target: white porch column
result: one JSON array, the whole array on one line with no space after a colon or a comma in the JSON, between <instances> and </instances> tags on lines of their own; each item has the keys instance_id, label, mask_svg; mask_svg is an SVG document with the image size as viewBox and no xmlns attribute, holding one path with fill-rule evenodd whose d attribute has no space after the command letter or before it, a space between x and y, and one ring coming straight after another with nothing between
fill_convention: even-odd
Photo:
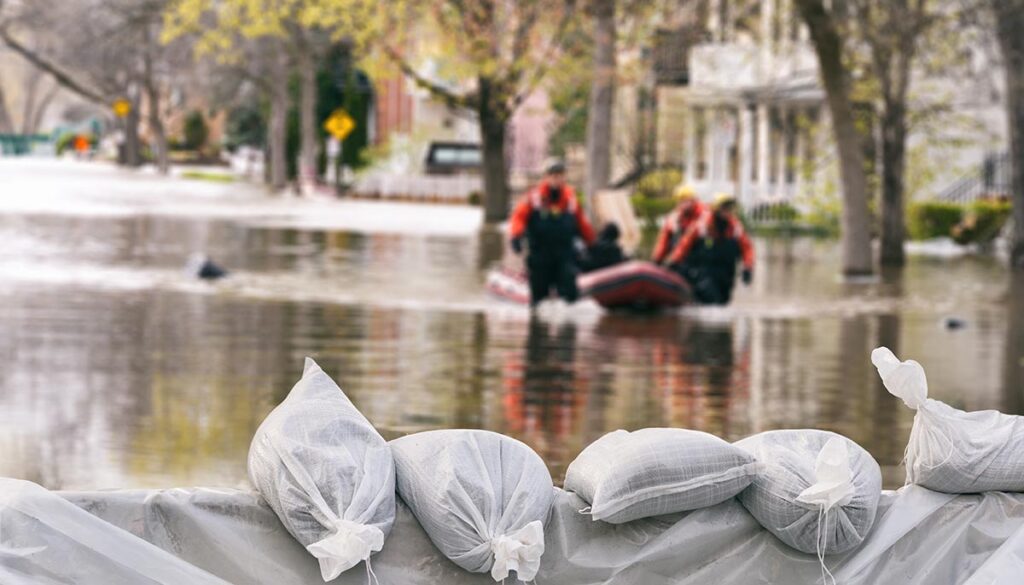
<instances>
[{"instance_id":1,"label":"white porch column","mask_svg":"<svg viewBox=\"0 0 1024 585\"><path fill-rule=\"evenodd\" d=\"M793 4L791 0L777 0L777 4L776 9L779 13L779 24L780 28L779 35L780 40L779 47L779 52L784 53L788 52L792 44L791 30L793 22Z\"/></svg>"},{"instance_id":2,"label":"white porch column","mask_svg":"<svg viewBox=\"0 0 1024 585\"><path fill-rule=\"evenodd\" d=\"M796 124L794 130L796 134L795 151L794 192L796 196L802 195L805 183L804 172L807 163L807 158L806 153L807 147L806 140L807 136L806 125L810 123L806 118L807 113L806 109L797 109L795 118Z\"/></svg>"},{"instance_id":3,"label":"white porch column","mask_svg":"<svg viewBox=\"0 0 1024 585\"><path fill-rule=\"evenodd\" d=\"M770 107L765 103L759 103L757 106L757 119L756 138L758 146L757 170L758 182L758 196L763 197L768 193L770 173L769 170L770 128Z\"/></svg>"},{"instance_id":4,"label":"white porch column","mask_svg":"<svg viewBox=\"0 0 1024 585\"><path fill-rule=\"evenodd\" d=\"M742 204L747 205L751 200L751 186L753 163L752 159L753 153L753 131L750 107L745 103L741 103L738 107L739 159L739 174L736 195Z\"/></svg>"},{"instance_id":5,"label":"white porch column","mask_svg":"<svg viewBox=\"0 0 1024 585\"><path fill-rule=\"evenodd\" d=\"M704 143L706 168L705 179L712 190L716 189L714 183L719 179L718 164L718 155L715 138L718 121L718 111L717 107L710 107L705 109L705 138Z\"/></svg>"},{"instance_id":6,"label":"white porch column","mask_svg":"<svg viewBox=\"0 0 1024 585\"><path fill-rule=\"evenodd\" d=\"M687 183L693 184L699 178L697 174L697 121L696 110L694 106L688 104L686 112L686 135L685 139L686 167L685 179Z\"/></svg>"},{"instance_id":7,"label":"white porch column","mask_svg":"<svg viewBox=\"0 0 1024 585\"><path fill-rule=\"evenodd\" d=\"M712 42L719 42L723 40L723 32L724 28L720 18L721 10L721 2L724 0L710 0L708 4L709 8L708 29Z\"/></svg>"},{"instance_id":8,"label":"white porch column","mask_svg":"<svg viewBox=\"0 0 1024 585\"><path fill-rule=\"evenodd\" d=\"M762 47L770 49L772 47L774 36L774 13L776 0L761 0L761 15L760 30Z\"/></svg>"},{"instance_id":9,"label":"white porch column","mask_svg":"<svg viewBox=\"0 0 1024 585\"><path fill-rule=\"evenodd\" d=\"M786 146L789 129L786 124L787 118L788 108L780 105L778 108L778 119L780 123L778 138L773 146L778 152L776 163L776 180L773 191L775 196L783 196L786 192L786 169L787 165Z\"/></svg>"}]
</instances>

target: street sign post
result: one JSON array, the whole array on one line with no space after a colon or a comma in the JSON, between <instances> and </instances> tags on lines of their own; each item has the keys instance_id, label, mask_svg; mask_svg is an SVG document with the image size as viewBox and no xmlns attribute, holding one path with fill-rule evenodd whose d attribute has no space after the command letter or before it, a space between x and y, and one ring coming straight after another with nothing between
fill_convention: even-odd
<instances>
[{"instance_id":1,"label":"street sign post","mask_svg":"<svg viewBox=\"0 0 1024 585\"><path fill-rule=\"evenodd\" d=\"M356 128L356 121L343 109L339 108L332 113L324 123L324 129L339 141L343 140Z\"/></svg>"},{"instance_id":2,"label":"street sign post","mask_svg":"<svg viewBox=\"0 0 1024 585\"><path fill-rule=\"evenodd\" d=\"M356 128L356 122L344 109L340 108L332 113L324 123L324 129L332 136L327 142L327 180L329 184L334 184L337 189L341 174L337 169L339 160L342 154L342 142Z\"/></svg>"}]
</instances>

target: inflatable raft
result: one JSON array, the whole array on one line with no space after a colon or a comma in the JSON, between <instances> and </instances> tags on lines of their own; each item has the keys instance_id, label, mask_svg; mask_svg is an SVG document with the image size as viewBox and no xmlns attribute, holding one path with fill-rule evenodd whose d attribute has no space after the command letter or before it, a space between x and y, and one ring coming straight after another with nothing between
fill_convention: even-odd
<instances>
[{"instance_id":1,"label":"inflatable raft","mask_svg":"<svg viewBox=\"0 0 1024 585\"><path fill-rule=\"evenodd\" d=\"M679 307L691 302L692 296L688 283L676 273L649 262L641 261L631 261L607 268L579 275L578 281L581 297L590 297L605 308L616 309L650 310ZM506 270L495 270L488 274L486 287L489 292L508 301L524 304L529 303L529 287L525 273Z\"/></svg>"}]
</instances>

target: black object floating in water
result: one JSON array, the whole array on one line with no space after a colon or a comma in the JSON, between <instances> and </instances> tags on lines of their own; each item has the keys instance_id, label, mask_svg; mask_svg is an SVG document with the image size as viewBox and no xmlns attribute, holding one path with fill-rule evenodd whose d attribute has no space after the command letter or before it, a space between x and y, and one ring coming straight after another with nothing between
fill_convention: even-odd
<instances>
[{"instance_id":1,"label":"black object floating in water","mask_svg":"<svg viewBox=\"0 0 1024 585\"><path fill-rule=\"evenodd\" d=\"M190 276L209 281L216 280L227 276L228 271L214 262L213 260L204 254L194 254L189 260L186 266L186 271Z\"/></svg>"},{"instance_id":2,"label":"black object floating in water","mask_svg":"<svg viewBox=\"0 0 1024 585\"><path fill-rule=\"evenodd\" d=\"M963 319L955 317L948 317L943 320L943 325L946 329L951 330L956 330L965 328L967 326L967 322Z\"/></svg>"}]
</instances>

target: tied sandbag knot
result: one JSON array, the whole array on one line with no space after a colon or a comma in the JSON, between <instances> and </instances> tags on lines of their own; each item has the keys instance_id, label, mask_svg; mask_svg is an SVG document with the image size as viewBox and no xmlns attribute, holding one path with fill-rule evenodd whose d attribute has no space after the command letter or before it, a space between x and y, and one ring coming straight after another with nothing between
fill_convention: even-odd
<instances>
[{"instance_id":1,"label":"tied sandbag knot","mask_svg":"<svg viewBox=\"0 0 1024 585\"><path fill-rule=\"evenodd\" d=\"M322 575L325 581L333 580L345 571L364 560L368 560L371 554L383 549L384 537L383 532L377 527L358 523L343 519L334 521L334 532L325 538L306 547L309 552L319 560Z\"/></svg>"},{"instance_id":2,"label":"tied sandbag knot","mask_svg":"<svg viewBox=\"0 0 1024 585\"><path fill-rule=\"evenodd\" d=\"M494 562L491 570L491 574L495 581L501 581L508 577L510 571L515 570L519 579L523 581L530 581L534 579L539 569L541 556L544 550L543 527L540 521L531 521L522 528L506 535L501 535L491 540L491 549L494 555Z\"/></svg>"},{"instance_id":3,"label":"tied sandbag knot","mask_svg":"<svg viewBox=\"0 0 1024 585\"><path fill-rule=\"evenodd\" d=\"M852 472L849 462L849 455L846 442L838 437L833 437L823 446L816 460L816 483L808 487L797 496L797 501L819 507L816 540L816 550L822 573L822 584L827 585L829 582L826 577L835 585L836 580L826 565L824 557L828 541L828 513L833 507L848 504L854 495L855 487L852 481Z\"/></svg>"}]
</instances>

